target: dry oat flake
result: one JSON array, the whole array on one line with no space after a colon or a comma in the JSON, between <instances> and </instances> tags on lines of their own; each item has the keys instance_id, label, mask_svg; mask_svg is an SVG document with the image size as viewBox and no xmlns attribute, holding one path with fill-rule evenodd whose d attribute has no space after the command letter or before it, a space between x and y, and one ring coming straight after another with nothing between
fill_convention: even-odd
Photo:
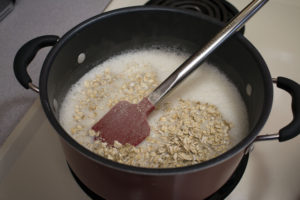
<instances>
[{"instance_id":1,"label":"dry oat flake","mask_svg":"<svg viewBox=\"0 0 300 200\"><path fill-rule=\"evenodd\" d=\"M186 166L196 164L213 158L225 152L243 138L248 129L246 108L237 90L225 76L213 66L205 64L198 69L182 85L177 88L167 97L163 101L148 118L151 129L150 136L138 146L134 146L127 144L120 144L117 140L112 147L99 140L93 140L101 134L94 132L91 128L107 111L119 101L124 100L137 104L142 98L146 96L177 67L186 59L188 55L166 49L162 50L147 49L147 50L132 51L113 57L90 71L79 80L70 90L66 96L60 110L60 122L67 132L78 142L89 150L106 158L121 163L140 167L155 168L169 168Z\"/></svg>"}]
</instances>

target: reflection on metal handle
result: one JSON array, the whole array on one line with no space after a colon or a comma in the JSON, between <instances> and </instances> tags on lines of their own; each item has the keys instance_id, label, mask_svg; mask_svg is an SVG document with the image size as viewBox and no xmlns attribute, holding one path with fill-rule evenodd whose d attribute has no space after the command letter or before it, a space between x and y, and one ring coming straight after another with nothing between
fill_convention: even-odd
<instances>
[{"instance_id":1,"label":"reflection on metal handle","mask_svg":"<svg viewBox=\"0 0 300 200\"><path fill-rule=\"evenodd\" d=\"M173 72L168 78L164 81L148 96L148 100L154 105L158 103L161 99L197 68L202 64L207 57L219 46L228 38L246 23L268 0L254 0L249 4L235 17L214 37L199 51L193 55Z\"/></svg>"},{"instance_id":2,"label":"reflection on metal handle","mask_svg":"<svg viewBox=\"0 0 300 200\"><path fill-rule=\"evenodd\" d=\"M260 135L256 137L255 142L257 141L261 141L274 140L278 140L279 138L279 133L276 133L274 134Z\"/></svg>"},{"instance_id":3,"label":"reflection on metal handle","mask_svg":"<svg viewBox=\"0 0 300 200\"><path fill-rule=\"evenodd\" d=\"M39 88L34 84L30 82L28 83L28 87L32 90L37 93L39 93Z\"/></svg>"}]
</instances>

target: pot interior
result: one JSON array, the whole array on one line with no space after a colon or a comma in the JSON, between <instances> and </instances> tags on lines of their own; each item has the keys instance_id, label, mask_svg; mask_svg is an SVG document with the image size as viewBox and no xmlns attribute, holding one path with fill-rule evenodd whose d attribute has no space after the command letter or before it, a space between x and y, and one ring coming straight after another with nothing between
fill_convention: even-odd
<instances>
[{"instance_id":1,"label":"pot interior","mask_svg":"<svg viewBox=\"0 0 300 200\"><path fill-rule=\"evenodd\" d=\"M51 50L52 60L44 64L47 74L47 80L40 80L45 83L48 99L44 100L49 102L52 114L58 120L59 109L65 95L72 85L87 72L95 66L109 58L122 52L134 49L152 47L150 48L170 47L182 51L192 53L199 49L208 41L221 29L222 25L210 18L191 12L181 11L174 9L161 9L148 7L150 8L142 8L124 9L97 16L79 25L65 35L56 46ZM238 89L245 103L248 112L249 126L249 136L251 135L253 139L262 126L268 115L269 109L265 107L271 104L272 94L272 86L269 72L262 58L253 46L241 35L237 33L214 52L208 59L208 61L218 67L235 85ZM83 63L78 63L78 57L80 53L85 53L85 59Z\"/></svg>"}]
</instances>

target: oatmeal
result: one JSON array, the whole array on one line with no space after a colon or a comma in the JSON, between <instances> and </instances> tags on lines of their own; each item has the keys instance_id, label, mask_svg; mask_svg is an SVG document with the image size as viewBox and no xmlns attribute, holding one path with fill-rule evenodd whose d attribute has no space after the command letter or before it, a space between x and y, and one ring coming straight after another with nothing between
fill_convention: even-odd
<instances>
[{"instance_id":1,"label":"oatmeal","mask_svg":"<svg viewBox=\"0 0 300 200\"><path fill-rule=\"evenodd\" d=\"M157 50L142 50L125 53L107 61L96 67L79 80L67 94L60 111L60 122L67 132L79 143L95 153L112 160L125 164L143 167L158 168L165 168L187 166L205 161L222 154L244 137L247 130L247 116L245 107L236 89L221 72L211 65L205 64L201 67L167 97L163 101L148 118L151 129L150 135L146 140L136 147L128 144L123 145L116 141L113 146L108 145L100 140L93 140L101 134L90 129L108 110L121 100L137 103L146 96L179 65L186 59L187 55L176 52Z\"/></svg>"}]
</instances>

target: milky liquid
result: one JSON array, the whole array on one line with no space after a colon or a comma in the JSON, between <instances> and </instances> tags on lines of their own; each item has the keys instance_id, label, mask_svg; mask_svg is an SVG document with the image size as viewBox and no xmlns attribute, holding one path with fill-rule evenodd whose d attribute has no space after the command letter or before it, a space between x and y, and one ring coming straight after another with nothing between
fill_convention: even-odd
<instances>
[{"instance_id":1,"label":"milky liquid","mask_svg":"<svg viewBox=\"0 0 300 200\"><path fill-rule=\"evenodd\" d=\"M163 101L175 104L179 98L206 103L212 104L216 106L223 116L225 120L232 123L233 127L230 131L231 141L233 145L237 143L246 136L248 129L248 122L246 108L242 99L237 89L228 79L228 78L215 67L209 64L204 63L183 82L168 95ZM78 104L84 89L84 82L95 78L96 74L103 73L106 68L115 73L123 73L125 77L131 73L125 69L132 65L137 66L136 71L148 70L153 71L157 74L159 82L163 81L167 77L181 64L187 59L189 55L168 50L148 49L143 50L132 51L121 54L110 59L95 67L87 73L75 84L72 87L67 94L60 109L60 122L66 131L70 133L71 128L75 126L77 122L73 119L74 107ZM96 118L91 120L85 120L84 125L86 129L90 129L110 108L105 108L100 110ZM148 116L148 121L150 125L154 125L163 112L155 110ZM75 137L80 143L89 142L92 138L89 136L82 135L82 137ZM107 102L100 102L99 106L104 107ZM119 94L111 94L116 96Z\"/></svg>"}]
</instances>

